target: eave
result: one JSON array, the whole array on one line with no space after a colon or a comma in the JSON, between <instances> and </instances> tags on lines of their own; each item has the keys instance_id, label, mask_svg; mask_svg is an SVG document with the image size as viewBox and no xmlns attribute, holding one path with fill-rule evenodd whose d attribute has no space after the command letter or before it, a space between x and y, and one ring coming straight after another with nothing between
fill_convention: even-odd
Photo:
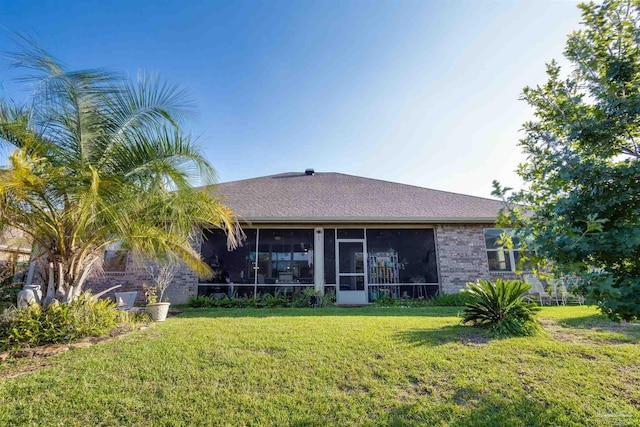
<instances>
[{"instance_id":1,"label":"eave","mask_svg":"<svg viewBox=\"0 0 640 427\"><path fill-rule=\"evenodd\" d=\"M495 223L497 217L400 217L242 217L241 222L254 224L267 223L312 223L316 224L337 223L343 223L358 224L367 223L371 224L398 223L414 223L429 224L466 224L489 223Z\"/></svg>"}]
</instances>

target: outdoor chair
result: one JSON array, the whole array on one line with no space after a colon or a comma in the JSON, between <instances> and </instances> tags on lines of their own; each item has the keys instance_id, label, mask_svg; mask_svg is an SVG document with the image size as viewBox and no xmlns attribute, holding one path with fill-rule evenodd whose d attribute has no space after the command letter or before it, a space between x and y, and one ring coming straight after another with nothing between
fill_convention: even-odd
<instances>
[{"instance_id":1,"label":"outdoor chair","mask_svg":"<svg viewBox=\"0 0 640 427\"><path fill-rule=\"evenodd\" d=\"M547 279L546 281L548 285L547 288L550 293L550 302L554 302L558 305L563 304L564 306L564 299L563 299L561 283L555 280Z\"/></svg>"},{"instance_id":2,"label":"outdoor chair","mask_svg":"<svg viewBox=\"0 0 640 427\"><path fill-rule=\"evenodd\" d=\"M573 294L567 289L577 284L578 278L571 276L566 276L560 281L560 285L563 305L571 304L580 305L584 305L584 297L580 295Z\"/></svg>"},{"instance_id":3,"label":"outdoor chair","mask_svg":"<svg viewBox=\"0 0 640 427\"><path fill-rule=\"evenodd\" d=\"M544 305L546 303L551 304L552 300L551 295L545 290L542 282L537 277L532 274L523 275L523 281L531 285L531 288L528 293L527 298L531 301L537 302L541 305Z\"/></svg>"}]
</instances>

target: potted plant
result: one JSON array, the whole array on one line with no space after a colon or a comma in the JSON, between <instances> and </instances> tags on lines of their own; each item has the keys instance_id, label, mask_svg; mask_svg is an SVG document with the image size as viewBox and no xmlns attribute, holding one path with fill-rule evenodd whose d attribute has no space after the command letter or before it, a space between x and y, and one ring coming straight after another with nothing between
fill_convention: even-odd
<instances>
[{"instance_id":1,"label":"potted plant","mask_svg":"<svg viewBox=\"0 0 640 427\"><path fill-rule=\"evenodd\" d=\"M162 264L152 264L147 266L147 271L149 272L154 283L154 286L144 286L145 294L147 301L146 310L154 321L165 321L169 310L170 304L165 298L164 294L166 290L172 282L173 278L179 267L176 261L169 261Z\"/></svg>"}]
</instances>

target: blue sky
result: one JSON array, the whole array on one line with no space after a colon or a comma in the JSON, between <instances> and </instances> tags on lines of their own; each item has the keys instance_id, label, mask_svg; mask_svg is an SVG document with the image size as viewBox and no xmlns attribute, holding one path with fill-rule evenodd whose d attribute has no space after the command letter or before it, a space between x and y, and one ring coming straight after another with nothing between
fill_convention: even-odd
<instances>
[{"instance_id":1,"label":"blue sky","mask_svg":"<svg viewBox=\"0 0 640 427\"><path fill-rule=\"evenodd\" d=\"M30 1L0 0L0 51L12 50L11 32L28 33L72 68L109 67L135 75L138 70L158 73L166 79L186 86L198 105L199 118L186 126L196 135L223 182L309 168L358 175L457 192L489 197L493 178L513 187L521 185L513 170L523 159L517 146L521 125L532 113L519 97L523 87L545 82L544 63L561 57L567 34L579 27L580 15L575 2L556 0L504 1L475 0L409 1L403 0L317 1L133 1ZM0 68L0 96L21 99L26 93L16 91L15 70Z\"/></svg>"}]
</instances>

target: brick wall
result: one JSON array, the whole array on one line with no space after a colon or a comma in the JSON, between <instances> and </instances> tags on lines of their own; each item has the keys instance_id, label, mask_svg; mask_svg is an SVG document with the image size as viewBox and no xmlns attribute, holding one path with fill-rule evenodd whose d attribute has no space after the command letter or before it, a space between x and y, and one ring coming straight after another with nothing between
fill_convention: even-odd
<instances>
[{"instance_id":1,"label":"brick wall","mask_svg":"<svg viewBox=\"0 0 640 427\"><path fill-rule=\"evenodd\" d=\"M115 292L119 292L138 291L136 302L140 303L146 302L143 289L143 284L151 285L153 283L150 273L146 270L145 265L135 262L134 257L129 253L127 259L126 268L125 272L99 273L88 279L85 285L85 289L91 289L94 294L102 291L116 285L122 285L104 296L109 297L115 297ZM187 303L190 297L196 295L198 279L197 274L192 270L183 264L176 274L172 283L165 292L165 299L174 304L183 304Z\"/></svg>"},{"instance_id":2,"label":"brick wall","mask_svg":"<svg viewBox=\"0 0 640 427\"><path fill-rule=\"evenodd\" d=\"M436 238L441 289L444 293L455 293L464 288L467 282L473 282L479 279L492 279L489 271L483 230L494 226L491 224L444 224L436 226Z\"/></svg>"},{"instance_id":3,"label":"brick wall","mask_svg":"<svg viewBox=\"0 0 640 427\"><path fill-rule=\"evenodd\" d=\"M500 278L504 280L521 280L521 277L520 277L513 272L490 272L491 279L495 281L496 279Z\"/></svg>"},{"instance_id":4,"label":"brick wall","mask_svg":"<svg viewBox=\"0 0 640 427\"><path fill-rule=\"evenodd\" d=\"M183 264L174 277L174 280L172 284L165 292L165 297L168 298L169 302L176 304L187 304L191 296L197 296L198 275L192 270L190 268Z\"/></svg>"}]
</instances>

